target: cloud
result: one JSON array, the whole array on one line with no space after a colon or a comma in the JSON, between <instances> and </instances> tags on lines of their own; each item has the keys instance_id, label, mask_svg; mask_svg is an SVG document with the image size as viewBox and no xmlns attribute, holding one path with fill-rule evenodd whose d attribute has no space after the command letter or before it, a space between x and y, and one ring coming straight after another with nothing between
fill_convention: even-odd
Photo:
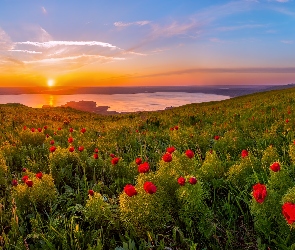
<instances>
[{"instance_id":1,"label":"cloud","mask_svg":"<svg viewBox=\"0 0 295 250\"><path fill-rule=\"evenodd\" d=\"M12 42L10 38L6 32L0 27L0 51L4 51L9 49L13 49L13 47L14 47Z\"/></svg>"},{"instance_id":2,"label":"cloud","mask_svg":"<svg viewBox=\"0 0 295 250\"><path fill-rule=\"evenodd\" d=\"M42 48L50 48L58 46L98 46L111 48L116 49L121 49L111 44L97 41L55 41L41 42L37 42L27 41L25 42L17 42L14 44L21 45L30 45Z\"/></svg>"},{"instance_id":3,"label":"cloud","mask_svg":"<svg viewBox=\"0 0 295 250\"><path fill-rule=\"evenodd\" d=\"M8 50L6 51L15 52L20 52L32 54L42 54L42 52L33 51L29 50Z\"/></svg>"},{"instance_id":4,"label":"cloud","mask_svg":"<svg viewBox=\"0 0 295 250\"><path fill-rule=\"evenodd\" d=\"M43 13L43 14L47 14L47 11L43 5L41 8L41 9Z\"/></svg>"},{"instance_id":5,"label":"cloud","mask_svg":"<svg viewBox=\"0 0 295 250\"><path fill-rule=\"evenodd\" d=\"M276 2L285 3L291 1L289 0L276 0Z\"/></svg>"},{"instance_id":6,"label":"cloud","mask_svg":"<svg viewBox=\"0 0 295 250\"><path fill-rule=\"evenodd\" d=\"M257 24L246 24L244 25L230 26L220 27L216 29L219 31L232 31L244 29L262 28L266 27L265 25Z\"/></svg>"},{"instance_id":7,"label":"cloud","mask_svg":"<svg viewBox=\"0 0 295 250\"><path fill-rule=\"evenodd\" d=\"M152 22L150 21L145 20L143 21L139 21L127 23L121 22L122 21L116 22L115 21L114 26L119 27L126 27L135 25L138 26L143 26L148 24Z\"/></svg>"},{"instance_id":8,"label":"cloud","mask_svg":"<svg viewBox=\"0 0 295 250\"><path fill-rule=\"evenodd\" d=\"M292 40L282 40L281 42L285 44L293 44L295 42Z\"/></svg>"}]
</instances>

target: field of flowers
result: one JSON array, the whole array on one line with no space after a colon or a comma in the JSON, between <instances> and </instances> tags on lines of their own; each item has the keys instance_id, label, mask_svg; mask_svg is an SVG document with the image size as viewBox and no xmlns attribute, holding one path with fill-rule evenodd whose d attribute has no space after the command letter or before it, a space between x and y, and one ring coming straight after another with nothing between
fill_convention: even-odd
<instances>
[{"instance_id":1,"label":"field of flowers","mask_svg":"<svg viewBox=\"0 0 295 250\"><path fill-rule=\"evenodd\" d=\"M66 108L35 109L15 104L0 105L0 249L86 249L90 250L109 249L123 250L152 249L295 249L295 88L255 94L223 101L190 105L159 112L148 112L111 116L103 116Z\"/></svg>"}]
</instances>

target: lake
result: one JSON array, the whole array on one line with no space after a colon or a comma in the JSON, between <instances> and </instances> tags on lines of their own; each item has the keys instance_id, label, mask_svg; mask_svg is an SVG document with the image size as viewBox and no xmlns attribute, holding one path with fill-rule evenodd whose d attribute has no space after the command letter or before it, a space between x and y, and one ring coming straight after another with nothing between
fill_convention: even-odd
<instances>
[{"instance_id":1,"label":"lake","mask_svg":"<svg viewBox=\"0 0 295 250\"><path fill-rule=\"evenodd\" d=\"M156 92L154 93L119 94L105 95L107 94L87 94L65 95L35 94L7 95L0 95L0 104L11 103L18 103L35 108L40 108L44 105L57 106L63 105L70 101L93 101L97 103L97 106L110 106L109 111L125 112L148 111L162 110L170 106L176 107L192 103L196 103L225 100L231 98L227 96L212 94L194 93L178 92Z\"/></svg>"}]
</instances>

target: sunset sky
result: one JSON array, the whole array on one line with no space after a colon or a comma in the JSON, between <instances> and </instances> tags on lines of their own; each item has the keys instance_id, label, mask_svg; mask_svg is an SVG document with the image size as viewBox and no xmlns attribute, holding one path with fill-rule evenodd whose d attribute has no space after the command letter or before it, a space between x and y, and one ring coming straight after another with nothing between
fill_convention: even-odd
<instances>
[{"instance_id":1,"label":"sunset sky","mask_svg":"<svg viewBox=\"0 0 295 250\"><path fill-rule=\"evenodd\" d=\"M109 0L100 1L54 0L0 0L0 86L44 86L49 85L72 86L124 86L135 85L140 86L165 85L285 84L295 82L295 0L244 0L230 1L214 0L210 1L148 0L129 1Z\"/></svg>"}]
</instances>

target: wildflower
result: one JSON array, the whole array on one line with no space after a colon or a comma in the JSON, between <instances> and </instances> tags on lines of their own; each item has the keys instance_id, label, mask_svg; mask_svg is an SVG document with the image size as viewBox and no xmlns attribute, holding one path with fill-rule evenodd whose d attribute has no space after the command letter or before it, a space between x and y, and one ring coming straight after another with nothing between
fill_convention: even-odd
<instances>
[{"instance_id":1,"label":"wildflower","mask_svg":"<svg viewBox=\"0 0 295 250\"><path fill-rule=\"evenodd\" d=\"M78 149L81 153L84 149L84 146L79 146Z\"/></svg>"},{"instance_id":2,"label":"wildflower","mask_svg":"<svg viewBox=\"0 0 295 250\"><path fill-rule=\"evenodd\" d=\"M173 131L175 129L172 127L171 126L170 131Z\"/></svg>"},{"instance_id":3,"label":"wildflower","mask_svg":"<svg viewBox=\"0 0 295 250\"><path fill-rule=\"evenodd\" d=\"M42 172L38 172L37 174L36 172L36 178L41 179L42 179L43 175Z\"/></svg>"},{"instance_id":4,"label":"wildflower","mask_svg":"<svg viewBox=\"0 0 295 250\"><path fill-rule=\"evenodd\" d=\"M23 126L23 130L26 130L28 128L25 126Z\"/></svg>"},{"instance_id":5,"label":"wildflower","mask_svg":"<svg viewBox=\"0 0 295 250\"><path fill-rule=\"evenodd\" d=\"M157 191L157 187L151 182L145 182L144 185L144 189L147 193L152 194L156 192Z\"/></svg>"},{"instance_id":6,"label":"wildflower","mask_svg":"<svg viewBox=\"0 0 295 250\"><path fill-rule=\"evenodd\" d=\"M22 172L26 172L28 170L26 168L22 168Z\"/></svg>"},{"instance_id":7,"label":"wildflower","mask_svg":"<svg viewBox=\"0 0 295 250\"><path fill-rule=\"evenodd\" d=\"M69 152L73 152L75 150L74 146L72 146L69 148Z\"/></svg>"},{"instance_id":8,"label":"wildflower","mask_svg":"<svg viewBox=\"0 0 295 250\"><path fill-rule=\"evenodd\" d=\"M244 158L248 156L248 151L244 149L244 150L241 151L241 157Z\"/></svg>"},{"instance_id":9,"label":"wildflower","mask_svg":"<svg viewBox=\"0 0 295 250\"><path fill-rule=\"evenodd\" d=\"M189 180L189 182L191 185L195 185L197 183L197 179L195 177L191 177Z\"/></svg>"},{"instance_id":10,"label":"wildflower","mask_svg":"<svg viewBox=\"0 0 295 250\"><path fill-rule=\"evenodd\" d=\"M143 163L138 166L138 172L141 173L147 173L148 172L150 168L148 163L146 162Z\"/></svg>"},{"instance_id":11,"label":"wildflower","mask_svg":"<svg viewBox=\"0 0 295 250\"><path fill-rule=\"evenodd\" d=\"M28 175L26 175L22 177L22 181L25 183L28 179L29 178Z\"/></svg>"},{"instance_id":12,"label":"wildflower","mask_svg":"<svg viewBox=\"0 0 295 250\"><path fill-rule=\"evenodd\" d=\"M172 160L172 155L169 153L165 153L162 158L164 162L171 162Z\"/></svg>"},{"instance_id":13,"label":"wildflower","mask_svg":"<svg viewBox=\"0 0 295 250\"><path fill-rule=\"evenodd\" d=\"M13 187L14 186L17 186L18 185L18 181L15 179L13 179L11 183Z\"/></svg>"},{"instance_id":14,"label":"wildflower","mask_svg":"<svg viewBox=\"0 0 295 250\"><path fill-rule=\"evenodd\" d=\"M71 143L75 140L71 137L69 137L68 140L69 143Z\"/></svg>"},{"instance_id":15,"label":"wildflower","mask_svg":"<svg viewBox=\"0 0 295 250\"><path fill-rule=\"evenodd\" d=\"M289 123L289 119L286 119L285 122L288 123Z\"/></svg>"},{"instance_id":16,"label":"wildflower","mask_svg":"<svg viewBox=\"0 0 295 250\"><path fill-rule=\"evenodd\" d=\"M174 129L177 130L180 128L177 126L175 126Z\"/></svg>"},{"instance_id":17,"label":"wildflower","mask_svg":"<svg viewBox=\"0 0 295 250\"><path fill-rule=\"evenodd\" d=\"M178 178L177 181L179 184L179 185L184 186L185 184L185 178L181 176L181 177Z\"/></svg>"},{"instance_id":18,"label":"wildflower","mask_svg":"<svg viewBox=\"0 0 295 250\"><path fill-rule=\"evenodd\" d=\"M82 131L80 132L84 134L86 131L85 127L84 129L83 127L81 130Z\"/></svg>"},{"instance_id":19,"label":"wildflower","mask_svg":"<svg viewBox=\"0 0 295 250\"><path fill-rule=\"evenodd\" d=\"M166 152L170 153L171 155L176 149L173 145L172 147L168 147L166 150Z\"/></svg>"},{"instance_id":20,"label":"wildflower","mask_svg":"<svg viewBox=\"0 0 295 250\"><path fill-rule=\"evenodd\" d=\"M32 187L33 185L33 181L29 179L27 180L25 181L27 182L25 182L28 187Z\"/></svg>"},{"instance_id":21,"label":"wildflower","mask_svg":"<svg viewBox=\"0 0 295 250\"><path fill-rule=\"evenodd\" d=\"M52 145L54 145L55 141L54 143L54 140L51 140L50 143Z\"/></svg>"},{"instance_id":22,"label":"wildflower","mask_svg":"<svg viewBox=\"0 0 295 250\"><path fill-rule=\"evenodd\" d=\"M94 149L94 153L98 153L99 150L96 148Z\"/></svg>"},{"instance_id":23,"label":"wildflower","mask_svg":"<svg viewBox=\"0 0 295 250\"><path fill-rule=\"evenodd\" d=\"M46 138L49 138L49 134L46 134Z\"/></svg>"},{"instance_id":24,"label":"wildflower","mask_svg":"<svg viewBox=\"0 0 295 250\"><path fill-rule=\"evenodd\" d=\"M220 138L220 136L216 135L214 136L214 140L219 140Z\"/></svg>"},{"instance_id":25,"label":"wildflower","mask_svg":"<svg viewBox=\"0 0 295 250\"><path fill-rule=\"evenodd\" d=\"M43 128L45 131L47 128L46 124Z\"/></svg>"},{"instance_id":26,"label":"wildflower","mask_svg":"<svg viewBox=\"0 0 295 250\"><path fill-rule=\"evenodd\" d=\"M186 150L185 154L186 154L187 157L191 159L192 158L194 157L194 152L191 150Z\"/></svg>"},{"instance_id":27,"label":"wildflower","mask_svg":"<svg viewBox=\"0 0 295 250\"><path fill-rule=\"evenodd\" d=\"M111 158L114 158L115 156L112 152L110 155Z\"/></svg>"},{"instance_id":28,"label":"wildflower","mask_svg":"<svg viewBox=\"0 0 295 250\"><path fill-rule=\"evenodd\" d=\"M57 149L56 148L55 146L51 146L50 148L50 152L54 153L53 152Z\"/></svg>"},{"instance_id":29,"label":"wildflower","mask_svg":"<svg viewBox=\"0 0 295 250\"><path fill-rule=\"evenodd\" d=\"M93 159L98 159L98 154L96 153L94 153L93 157L95 158Z\"/></svg>"},{"instance_id":30,"label":"wildflower","mask_svg":"<svg viewBox=\"0 0 295 250\"><path fill-rule=\"evenodd\" d=\"M71 134L73 132L73 128L70 128L69 131Z\"/></svg>"},{"instance_id":31,"label":"wildflower","mask_svg":"<svg viewBox=\"0 0 295 250\"><path fill-rule=\"evenodd\" d=\"M89 190L88 193L90 196L94 196L94 191L93 190Z\"/></svg>"},{"instance_id":32,"label":"wildflower","mask_svg":"<svg viewBox=\"0 0 295 250\"><path fill-rule=\"evenodd\" d=\"M114 166L115 165L119 162L119 158L115 157L113 158L112 158L111 162Z\"/></svg>"},{"instance_id":33,"label":"wildflower","mask_svg":"<svg viewBox=\"0 0 295 250\"><path fill-rule=\"evenodd\" d=\"M40 132L42 131L42 128L39 128L37 129L39 133Z\"/></svg>"},{"instance_id":34,"label":"wildflower","mask_svg":"<svg viewBox=\"0 0 295 250\"><path fill-rule=\"evenodd\" d=\"M31 128L31 132L35 132L35 128Z\"/></svg>"},{"instance_id":35,"label":"wildflower","mask_svg":"<svg viewBox=\"0 0 295 250\"><path fill-rule=\"evenodd\" d=\"M137 194L137 192L134 186L130 184L127 184L124 188L124 192L130 197L131 197Z\"/></svg>"},{"instance_id":36,"label":"wildflower","mask_svg":"<svg viewBox=\"0 0 295 250\"><path fill-rule=\"evenodd\" d=\"M286 220L287 220L288 224L291 224L295 222L295 204L294 204L290 202L287 202L283 204L282 208L282 212Z\"/></svg>"},{"instance_id":37,"label":"wildflower","mask_svg":"<svg viewBox=\"0 0 295 250\"><path fill-rule=\"evenodd\" d=\"M61 129L61 127L58 127L59 132Z\"/></svg>"},{"instance_id":38,"label":"wildflower","mask_svg":"<svg viewBox=\"0 0 295 250\"><path fill-rule=\"evenodd\" d=\"M253 196L258 203L263 203L265 198L266 198L267 194L266 186L263 184L258 183L253 186Z\"/></svg>"},{"instance_id":39,"label":"wildflower","mask_svg":"<svg viewBox=\"0 0 295 250\"><path fill-rule=\"evenodd\" d=\"M140 165L142 163L142 159L140 158L136 158L135 162L136 162L137 165Z\"/></svg>"},{"instance_id":40,"label":"wildflower","mask_svg":"<svg viewBox=\"0 0 295 250\"><path fill-rule=\"evenodd\" d=\"M280 164L278 162L274 162L276 163L273 163L270 167L271 170L275 172L281 171L280 170Z\"/></svg>"}]
</instances>

